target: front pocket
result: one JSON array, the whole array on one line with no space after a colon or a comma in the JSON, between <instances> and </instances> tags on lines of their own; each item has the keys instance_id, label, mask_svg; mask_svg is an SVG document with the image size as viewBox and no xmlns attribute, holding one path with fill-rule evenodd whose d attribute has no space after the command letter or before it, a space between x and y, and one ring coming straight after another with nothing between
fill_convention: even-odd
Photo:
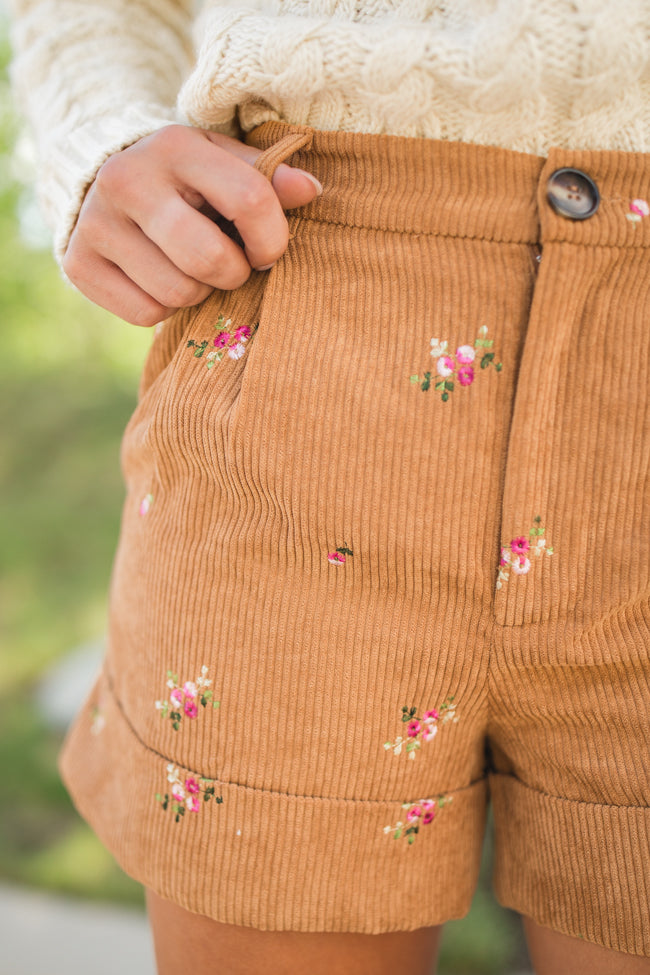
<instances>
[{"instance_id":1,"label":"front pocket","mask_svg":"<svg viewBox=\"0 0 650 975\"><path fill-rule=\"evenodd\" d=\"M262 305L269 278L266 273L254 271L241 288L228 291L216 290L198 306L178 312L162 326L147 357L140 385L140 399L123 435L121 457L123 474L129 493L134 495L133 504L139 505L143 499L184 492L183 481L195 473L228 482L229 440L237 414L236 406L257 334Z\"/></svg>"}]
</instances>

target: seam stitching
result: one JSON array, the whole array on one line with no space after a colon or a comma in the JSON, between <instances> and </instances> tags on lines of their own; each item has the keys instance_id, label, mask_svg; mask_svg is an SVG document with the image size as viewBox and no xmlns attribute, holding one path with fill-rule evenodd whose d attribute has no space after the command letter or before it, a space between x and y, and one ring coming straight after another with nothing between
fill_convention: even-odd
<instances>
[{"instance_id":1,"label":"seam stitching","mask_svg":"<svg viewBox=\"0 0 650 975\"><path fill-rule=\"evenodd\" d=\"M499 777L511 779L521 786L538 795L560 802L569 803L573 805L580 805L597 806L602 808L620 810L639 810L650 812L650 806L621 805L610 803L604 803L586 800L572 799L567 797L557 796L532 786L526 783L513 773L497 771L493 771L489 773L489 777Z\"/></svg>"},{"instance_id":2,"label":"seam stitching","mask_svg":"<svg viewBox=\"0 0 650 975\"><path fill-rule=\"evenodd\" d=\"M207 776L179 762L175 762L170 758L146 743L135 730L115 692L113 683L105 666L102 670L112 697L131 733L143 749L159 757L167 763L176 764L194 776L200 778L209 778L211 782L224 786L232 786L252 792L274 796L329 802L344 802L353 804L392 805L396 802L404 803L410 801L402 798L386 799L357 799L348 797L330 796L323 796L285 792L278 790L264 789L229 780L224 780ZM445 795L462 793L471 789L482 782L486 782L487 776L483 775L460 788L445 790ZM417 802L422 797L418 796L413 802Z\"/></svg>"}]
</instances>

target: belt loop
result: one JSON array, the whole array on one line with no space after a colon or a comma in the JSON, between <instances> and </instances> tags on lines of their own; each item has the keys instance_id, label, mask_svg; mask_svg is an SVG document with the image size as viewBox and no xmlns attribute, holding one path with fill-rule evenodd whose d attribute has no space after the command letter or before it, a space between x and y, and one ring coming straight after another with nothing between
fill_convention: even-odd
<instances>
[{"instance_id":1,"label":"belt loop","mask_svg":"<svg viewBox=\"0 0 650 975\"><path fill-rule=\"evenodd\" d=\"M311 133L289 133L274 144L263 150L254 163L254 168L258 169L271 182L276 167L299 149L311 146L313 137Z\"/></svg>"}]
</instances>

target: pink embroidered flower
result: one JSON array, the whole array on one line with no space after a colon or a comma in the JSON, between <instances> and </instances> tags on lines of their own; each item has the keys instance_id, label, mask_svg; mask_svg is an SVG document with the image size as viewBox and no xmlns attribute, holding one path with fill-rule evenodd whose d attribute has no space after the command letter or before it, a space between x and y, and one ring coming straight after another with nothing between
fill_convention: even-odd
<instances>
[{"instance_id":1,"label":"pink embroidered flower","mask_svg":"<svg viewBox=\"0 0 650 975\"><path fill-rule=\"evenodd\" d=\"M193 718L197 717L198 712L198 708L195 702L191 699L186 699L184 705L184 712L188 717Z\"/></svg>"},{"instance_id":2,"label":"pink embroidered flower","mask_svg":"<svg viewBox=\"0 0 650 975\"><path fill-rule=\"evenodd\" d=\"M153 502L153 494L147 494L142 500L139 507L139 513L142 517L147 514Z\"/></svg>"},{"instance_id":3,"label":"pink embroidered flower","mask_svg":"<svg viewBox=\"0 0 650 975\"><path fill-rule=\"evenodd\" d=\"M524 536L519 536L512 539L511 544L511 548L513 553L518 554L523 554L527 552L529 548L529 543L528 539Z\"/></svg>"},{"instance_id":4,"label":"pink embroidered flower","mask_svg":"<svg viewBox=\"0 0 650 975\"><path fill-rule=\"evenodd\" d=\"M186 681L183 686L183 691L187 697L195 698L197 693L196 688L196 684L191 681Z\"/></svg>"},{"instance_id":5,"label":"pink embroidered flower","mask_svg":"<svg viewBox=\"0 0 650 975\"><path fill-rule=\"evenodd\" d=\"M185 780L185 786L188 792L192 794L198 793L200 791L200 787L198 782L195 778L191 777Z\"/></svg>"},{"instance_id":6,"label":"pink embroidered flower","mask_svg":"<svg viewBox=\"0 0 650 975\"><path fill-rule=\"evenodd\" d=\"M345 563L346 559L345 555L337 551L332 552L328 553L328 561L332 564L338 564Z\"/></svg>"},{"instance_id":7,"label":"pink embroidered flower","mask_svg":"<svg viewBox=\"0 0 650 975\"><path fill-rule=\"evenodd\" d=\"M226 332L222 332L214 338L214 346L217 348L222 348L226 346L230 338L230 333Z\"/></svg>"},{"instance_id":8,"label":"pink embroidered flower","mask_svg":"<svg viewBox=\"0 0 650 975\"><path fill-rule=\"evenodd\" d=\"M469 364L473 362L476 354L474 348L469 345L462 345L456 349L456 359L462 364Z\"/></svg>"},{"instance_id":9,"label":"pink embroidered flower","mask_svg":"<svg viewBox=\"0 0 650 975\"><path fill-rule=\"evenodd\" d=\"M408 811L406 816L407 820L411 821L420 818L422 814L422 809L416 805L411 807Z\"/></svg>"},{"instance_id":10,"label":"pink embroidered flower","mask_svg":"<svg viewBox=\"0 0 650 975\"><path fill-rule=\"evenodd\" d=\"M423 809L422 824L429 824L434 818L436 811L436 806L435 802L428 800L422 803Z\"/></svg>"},{"instance_id":11,"label":"pink embroidered flower","mask_svg":"<svg viewBox=\"0 0 650 975\"><path fill-rule=\"evenodd\" d=\"M430 709L424 713L423 719L426 723L432 720L437 720L439 716L439 712L435 709Z\"/></svg>"},{"instance_id":12,"label":"pink embroidered flower","mask_svg":"<svg viewBox=\"0 0 650 975\"><path fill-rule=\"evenodd\" d=\"M540 557L544 554L551 557L554 551L553 547L548 545L544 537L545 529L540 515L535 515L528 539L524 536L518 536L512 539L510 545L511 552L507 547L500 547L500 557L496 587L498 591L509 578L509 566L516 575L527 574L531 567L530 556Z\"/></svg>"},{"instance_id":13,"label":"pink embroidered flower","mask_svg":"<svg viewBox=\"0 0 650 975\"><path fill-rule=\"evenodd\" d=\"M514 559L512 563L512 569L515 574L525 574L529 571L531 564L529 559L522 555Z\"/></svg>"},{"instance_id":14,"label":"pink embroidered flower","mask_svg":"<svg viewBox=\"0 0 650 975\"><path fill-rule=\"evenodd\" d=\"M428 741L434 738L437 733L438 729L437 725L433 724L426 724L424 728L423 727L422 737L424 741Z\"/></svg>"},{"instance_id":15,"label":"pink embroidered flower","mask_svg":"<svg viewBox=\"0 0 650 975\"><path fill-rule=\"evenodd\" d=\"M174 688L170 694L170 699L174 705L176 705L180 707L183 703L184 697L183 691L179 688Z\"/></svg>"},{"instance_id":16,"label":"pink embroidered flower","mask_svg":"<svg viewBox=\"0 0 650 975\"><path fill-rule=\"evenodd\" d=\"M629 207L630 211L640 217L647 217L650 213L650 207L644 199L638 199L638 198L631 201Z\"/></svg>"},{"instance_id":17,"label":"pink embroidered flower","mask_svg":"<svg viewBox=\"0 0 650 975\"><path fill-rule=\"evenodd\" d=\"M172 797L175 801L179 802L183 801L185 797L185 793L182 787L177 783L172 784Z\"/></svg>"},{"instance_id":18,"label":"pink embroidered flower","mask_svg":"<svg viewBox=\"0 0 650 975\"><path fill-rule=\"evenodd\" d=\"M416 720L412 720L408 725L408 737L416 737L419 733L421 729L421 725L420 721Z\"/></svg>"},{"instance_id":19,"label":"pink embroidered flower","mask_svg":"<svg viewBox=\"0 0 650 975\"><path fill-rule=\"evenodd\" d=\"M463 386L468 386L473 382L474 378L474 371L472 367L466 365L461 367L458 371L458 379L459 383Z\"/></svg>"},{"instance_id":20,"label":"pink embroidered flower","mask_svg":"<svg viewBox=\"0 0 650 975\"><path fill-rule=\"evenodd\" d=\"M237 328L233 334L233 339L237 342L247 339L251 334L251 330L249 326L244 325Z\"/></svg>"},{"instance_id":21,"label":"pink embroidered flower","mask_svg":"<svg viewBox=\"0 0 650 975\"><path fill-rule=\"evenodd\" d=\"M196 795L189 795L186 800L186 805L189 810L193 812L198 812L200 809L200 798Z\"/></svg>"},{"instance_id":22,"label":"pink embroidered flower","mask_svg":"<svg viewBox=\"0 0 650 975\"><path fill-rule=\"evenodd\" d=\"M454 370L454 363L450 356L442 355L437 360L436 365L436 369L439 375L446 377L452 374Z\"/></svg>"}]
</instances>

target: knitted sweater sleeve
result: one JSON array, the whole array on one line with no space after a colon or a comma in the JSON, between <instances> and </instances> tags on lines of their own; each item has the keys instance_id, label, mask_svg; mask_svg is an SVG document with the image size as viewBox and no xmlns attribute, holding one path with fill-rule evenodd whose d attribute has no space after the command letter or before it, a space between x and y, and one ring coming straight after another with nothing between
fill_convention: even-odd
<instances>
[{"instance_id":1,"label":"knitted sweater sleeve","mask_svg":"<svg viewBox=\"0 0 650 975\"><path fill-rule=\"evenodd\" d=\"M165 125L182 120L176 110L177 93L192 64L191 34L193 15L193 0L11 0L13 58L10 73L17 103L28 120L37 145L37 191L42 210L54 234L55 255L60 264L84 196L102 163L113 153Z\"/></svg>"}]
</instances>

